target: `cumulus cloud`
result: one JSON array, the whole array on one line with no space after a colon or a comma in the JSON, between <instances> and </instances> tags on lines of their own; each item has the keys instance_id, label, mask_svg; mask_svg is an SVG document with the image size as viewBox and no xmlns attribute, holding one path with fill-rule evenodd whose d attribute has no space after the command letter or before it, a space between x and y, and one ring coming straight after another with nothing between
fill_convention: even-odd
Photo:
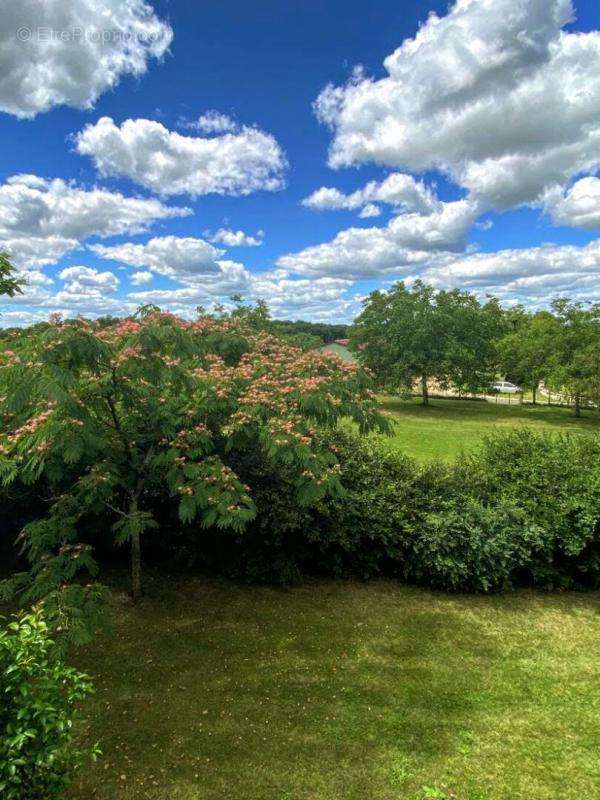
<instances>
[{"instance_id":1,"label":"cumulus cloud","mask_svg":"<svg viewBox=\"0 0 600 800\"><path fill-rule=\"evenodd\" d=\"M216 134L236 131L239 127L237 123L229 116L214 110L210 110L203 114L195 121L188 124L185 126L208 134Z\"/></svg>"},{"instance_id":2,"label":"cumulus cloud","mask_svg":"<svg viewBox=\"0 0 600 800\"><path fill-rule=\"evenodd\" d=\"M137 271L131 275L130 279L130 283L137 286L151 283L153 280L153 274L148 271Z\"/></svg>"},{"instance_id":3,"label":"cumulus cloud","mask_svg":"<svg viewBox=\"0 0 600 800\"><path fill-rule=\"evenodd\" d=\"M154 303L187 317L198 304L209 307L217 300L224 301L233 293L241 292L247 300L265 299L274 316L281 318L297 318L329 320L350 318L358 312L360 304L359 297L345 296L354 282L337 278L293 279L277 272L254 274L239 271L240 265L234 265L238 268L237 275L233 262L224 262L230 282L210 275L210 281L173 289L164 289L130 293L128 298L136 303Z\"/></svg>"},{"instance_id":4,"label":"cumulus cloud","mask_svg":"<svg viewBox=\"0 0 600 800\"><path fill-rule=\"evenodd\" d=\"M45 237L35 237L25 234L21 236L16 235L10 236L2 233L0 223L0 250L7 252L15 266L22 270L30 270L56 263L62 256L76 248L79 243L77 239L62 237L53 235Z\"/></svg>"},{"instance_id":5,"label":"cumulus cloud","mask_svg":"<svg viewBox=\"0 0 600 800\"><path fill-rule=\"evenodd\" d=\"M353 284L352 280L327 277L312 279L292 279L282 274L252 275L251 293L254 298L261 298L265 300L276 317L324 319L334 316L347 314L353 299L344 297Z\"/></svg>"},{"instance_id":6,"label":"cumulus cloud","mask_svg":"<svg viewBox=\"0 0 600 800\"><path fill-rule=\"evenodd\" d=\"M361 218L372 218L380 216L381 212L380 207L373 203L369 203L361 209L358 216Z\"/></svg>"},{"instance_id":7,"label":"cumulus cloud","mask_svg":"<svg viewBox=\"0 0 600 800\"><path fill-rule=\"evenodd\" d=\"M584 246L547 244L538 247L519 249L506 249L491 253L477 253L458 258L444 256L418 273L418 277L437 286L450 288L457 287L479 292L495 294L503 299L517 300L533 305L548 301L551 295L569 296L575 299L589 300L600 299L600 238Z\"/></svg>"},{"instance_id":8,"label":"cumulus cloud","mask_svg":"<svg viewBox=\"0 0 600 800\"><path fill-rule=\"evenodd\" d=\"M65 282L65 291L74 294L93 293L97 292L102 293L111 293L116 291L119 285L119 281L116 275L110 271L100 272L97 269L85 266L74 266L63 269L58 276Z\"/></svg>"},{"instance_id":9,"label":"cumulus cloud","mask_svg":"<svg viewBox=\"0 0 600 800\"><path fill-rule=\"evenodd\" d=\"M467 233L477 215L477 208L466 200L442 204L439 211L428 215L405 214L394 217L385 227L352 228L339 232L332 241L306 248L300 252L280 257L277 262L278 266L292 273L319 276L335 276L358 279L384 275L405 266L426 262L434 252L461 251L465 249Z\"/></svg>"},{"instance_id":10,"label":"cumulus cloud","mask_svg":"<svg viewBox=\"0 0 600 800\"><path fill-rule=\"evenodd\" d=\"M600 162L600 32L568 33L562 29L575 15L570 0L457 0L443 18L432 13L413 39L407 39L383 62L388 75L378 81L357 71L346 86L327 86L314 104L319 119L331 127L333 134L329 160L333 168L372 161L415 172L430 169L442 170L487 206L502 210L520 204L539 202L540 195L554 184L562 185L576 174L593 171Z\"/></svg>"},{"instance_id":11,"label":"cumulus cloud","mask_svg":"<svg viewBox=\"0 0 600 800\"><path fill-rule=\"evenodd\" d=\"M252 247L261 246L263 243L264 232L262 230L257 232L256 236L250 235L241 230L236 231L224 228L219 228L214 234L210 235L210 241L214 243L220 243L228 247L236 247L241 246Z\"/></svg>"},{"instance_id":12,"label":"cumulus cloud","mask_svg":"<svg viewBox=\"0 0 600 800\"><path fill-rule=\"evenodd\" d=\"M362 188L347 195L335 188L322 187L301 202L305 206L319 211L340 209L353 210L362 209L359 215L363 218L378 216L380 211L376 203L383 203L391 205L398 211L428 214L441 210L442 205L430 188L410 175L399 173L392 173L381 182L371 181Z\"/></svg>"},{"instance_id":13,"label":"cumulus cloud","mask_svg":"<svg viewBox=\"0 0 600 800\"><path fill-rule=\"evenodd\" d=\"M251 274L241 263L221 258L224 252L201 238L167 236L153 238L144 244L126 243L114 246L93 245L89 248L100 257L136 267L143 267L152 273L158 274L184 285L174 289L154 289L142 292L133 293L129 296L137 302L164 304L200 303L207 297L225 297L238 292L246 293L251 282Z\"/></svg>"},{"instance_id":14,"label":"cumulus cloud","mask_svg":"<svg viewBox=\"0 0 600 800\"><path fill-rule=\"evenodd\" d=\"M212 193L228 195L246 195L259 190L276 191L284 187L283 175L286 165L284 153L273 136L255 127L245 127L236 133L228 133L208 138L182 135L169 130L160 123L146 119L130 119L117 126L110 117L103 117L95 124L86 126L75 138L76 149L81 154L90 156L102 176L126 176L142 186L163 195L187 194L197 196Z\"/></svg>"},{"instance_id":15,"label":"cumulus cloud","mask_svg":"<svg viewBox=\"0 0 600 800\"><path fill-rule=\"evenodd\" d=\"M175 304L196 304L205 302L207 298L225 298L237 293L247 294L252 280L251 273L240 263L227 260L219 260L217 271L191 276L178 276L177 280L183 285L178 288L170 289L157 289L132 293L128 296L137 302L148 303L154 303L167 307L171 307Z\"/></svg>"},{"instance_id":16,"label":"cumulus cloud","mask_svg":"<svg viewBox=\"0 0 600 800\"><path fill-rule=\"evenodd\" d=\"M45 318L52 312L59 312L66 316L80 314L95 316L108 313L113 314L128 314L135 310L135 304L116 296L119 283L118 277L109 271L102 272L92 267L79 265L63 269L59 274L59 279L65 282L63 287L54 293L43 287L30 282L31 273L27 276L29 281L23 294L10 299L5 298L1 321L3 326L17 322L38 321ZM16 306L18 311L10 310Z\"/></svg>"},{"instance_id":17,"label":"cumulus cloud","mask_svg":"<svg viewBox=\"0 0 600 800\"><path fill-rule=\"evenodd\" d=\"M192 213L188 208L167 206L157 200L127 197L119 193L97 188L88 190L60 179L49 180L33 175L14 175L0 186L0 249L8 251L19 268L35 268L53 263L78 246L79 242L95 235L103 237L144 231L157 220L186 216Z\"/></svg>"},{"instance_id":18,"label":"cumulus cloud","mask_svg":"<svg viewBox=\"0 0 600 800\"><path fill-rule=\"evenodd\" d=\"M550 215L555 224L582 228L588 230L600 230L600 179L596 177L587 177L579 180L565 192L559 187L555 187L549 190L544 197L544 208Z\"/></svg>"},{"instance_id":19,"label":"cumulus cloud","mask_svg":"<svg viewBox=\"0 0 600 800\"><path fill-rule=\"evenodd\" d=\"M143 244L138 244L129 242L115 246L91 245L90 248L97 256L140 268L144 267L156 273L170 278L191 280L198 276L205 276L210 273L217 274L220 270L218 260L224 251L216 248L211 244L202 239L190 237L169 236L155 237Z\"/></svg>"},{"instance_id":20,"label":"cumulus cloud","mask_svg":"<svg viewBox=\"0 0 600 800\"><path fill-rule=\"evenodd\" d=\"M129 74L139 76L147 70L149 59L163 57L174 37L170 26L156 16L151 6L141 0L28 0L24 2L4 2L0 8L0 110L24 118L31 118L60 104L80 108L91 108L101 94L117 85L122 77Z\"/></svg>"}]
</instances>

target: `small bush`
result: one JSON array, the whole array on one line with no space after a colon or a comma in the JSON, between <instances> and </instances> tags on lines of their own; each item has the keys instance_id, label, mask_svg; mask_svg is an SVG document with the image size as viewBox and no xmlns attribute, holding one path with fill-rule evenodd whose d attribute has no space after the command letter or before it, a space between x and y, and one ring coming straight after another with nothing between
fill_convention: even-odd
<instances>
[{"instance_id":1,"label":"small bush","mask_svg":"<svg viewBox=\"0 0 600 800\"><path fill-rule=\"evenodd\" d=\"M502 500L491 507L467 495L447 504L443 511L430 514L419 536L413 537L404 570L407 578L440 589L480 592L498 591L513 584L517 575L531 565L534 552L539 548L542 536L540 529L518 505Z\"/></svg>"},{"instance_id":2,"label":"small bush","mask_svg":"<svg viewBox=\"0 0 600 800\"><path fill-rule=\"evenodd\" d=\"M364 579L381 574L404 575L407 555L410 549L410 543L420 536L425 527L428 514L441 502L451 486L451 472L445 465L435 464L421 467L411 458L386 447L385 440L359 437L347 432L340 432L336 435L334 444L340 463L344 495L332 502L321 506L319 517L307 531L307 535L319 549L318 561L340 575L355 575Z\"/></svg>"},{"instance_id":3,"label":"small bush","mask_svg":"<svg viewBox=\"0 0 600 800\"><path fill-rule=\"evenodd\" d=\"M463 473L472 493L491 506L504 502L514 503L528 519L535 522L541 532L541 542L529 567L533 583L545 588L600 587L600 436L534 433L526 429L500 433L486 438L478 454L466 460Z\"/></svg>"},{"instance_id":4,"label":"small bush","mask_svg":"<svg viewBox=\"0 0 600 800\"><path fill-rule=\"evenodd\" d=\"M41 613L37 611L12 621L0 634L0 796L5 800L55 800L69 783L75 771L86 757L97 753L97 748L79 749L74 745L73 722L77 715L77 705L89 695L92 689L88 677L65 664L57 651Z\"/></svg>"}]
</instances>

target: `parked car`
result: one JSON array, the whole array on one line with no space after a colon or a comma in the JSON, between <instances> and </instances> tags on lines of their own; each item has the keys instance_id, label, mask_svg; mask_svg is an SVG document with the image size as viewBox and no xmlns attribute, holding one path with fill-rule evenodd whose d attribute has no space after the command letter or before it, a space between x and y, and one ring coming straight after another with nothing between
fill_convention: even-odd
<instances>
[{"instance_id":1,"label":"parked car","mask_svg":"<svg viewBox=\"0 0 600 800\"><path fill-rule=\"evenodd\" d=\"M493 384L492 389L497 392L504 393L508 393L513 394L522 392L522 388L515 384L509 381L499 381Z\"/></svg>"}]
</instances>

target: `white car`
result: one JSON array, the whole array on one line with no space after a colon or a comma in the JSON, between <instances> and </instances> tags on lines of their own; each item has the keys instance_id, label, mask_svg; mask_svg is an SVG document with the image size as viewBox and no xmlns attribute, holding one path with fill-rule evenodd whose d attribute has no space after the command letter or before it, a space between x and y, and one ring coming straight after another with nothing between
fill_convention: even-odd
<instances>
[{"instance_id":1,"label":"white car","mask_svg":"<svg viewBox=\"0 0 600 800\"><path fill-rule=\"evenodd\" d=\"M508 381L499 381L492 385L493 390L502 393L508 393L513 394L522 392L522 388L513 383Z\"/></svg>"}]
</instances>

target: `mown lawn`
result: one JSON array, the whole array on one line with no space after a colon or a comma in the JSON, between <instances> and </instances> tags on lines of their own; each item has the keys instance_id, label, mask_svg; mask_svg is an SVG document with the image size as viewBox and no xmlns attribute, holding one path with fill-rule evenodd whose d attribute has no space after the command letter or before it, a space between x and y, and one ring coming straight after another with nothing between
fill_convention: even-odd
<instances>
[{"instance_id":1,"label":"mown lawn","mask_svg":"<svg viewBox=\"0 0 600 800\"><path fill-rule=\"evenodd\" d=\"M584 411L580 419L575 418L572 410L545 406L511 405L484 402L453 400L432 400L428 407L423 407L418 399L404 401L397 398L383 397L383 410L393 417L395 431L389 442L421 461L436 459L454 460L459 453L476 445L484 435L495 430L527 426L537 430L592 432L600 432L600 413L596 411Z\"/></svg>"},{"instance_id":2,"label":"mown lawn","mask_svg":"<svg viewBox=\"0 0 600 800\"><path fill-rule=\"evenodd\" d=\"M85 800L418 800L425 798L454 798L458 800L596 800L600 795L600 670L598 658L600 596L596 594L541 594L525 591L493 597L450 596L384 582L368 584L324 582L284 591L189 578L151 584L149 596L136 608L121 594L114 595L114 632L77 652L76 661L94 676L98 691L89 710L89 737L100 740L105 756L82 775L69 797Z\"/></svg>"}]
</instances>

